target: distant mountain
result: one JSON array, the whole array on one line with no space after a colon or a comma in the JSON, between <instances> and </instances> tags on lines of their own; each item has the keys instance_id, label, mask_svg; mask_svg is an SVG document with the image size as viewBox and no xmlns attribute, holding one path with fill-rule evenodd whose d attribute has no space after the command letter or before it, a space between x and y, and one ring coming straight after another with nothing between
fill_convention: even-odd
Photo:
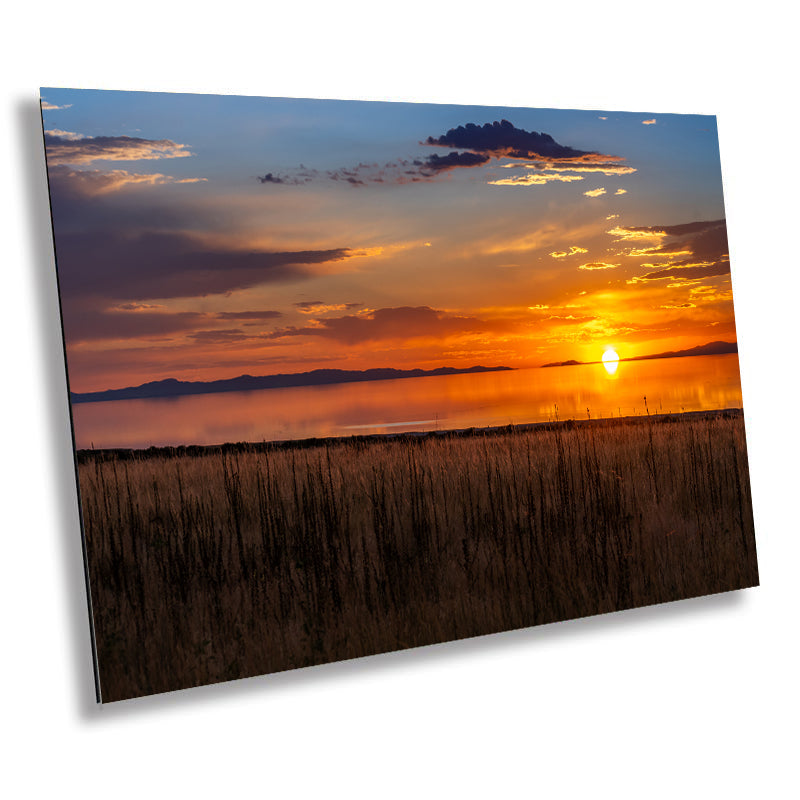
<instances>
[{"instance_id":1,"label":"distant mountain","mask_svg":"<svg viewBox=\"0 0 800 800\"><path fill-rule=\"evenodd\" d=\"M719 355L738 353L738 344L735 342L716 341L684 350L675 351L671 351L650 355L629 358L620 360L627 361L694 356Z\"/></svg>"},{"instance_id":2,"label":"distant mountain","mask_svg":"<svg viewBox=\"0 0 800 800\"><path fill-rule=\"evenodd\" d=\"M687 349L621 359L619 361L631 361L696 356L719 355L738 353L738 344L734 342L717 341ZM562 362L555 362L542 365L544 367L553 367L581 365L601 362L583 362L570 360Z\"/></svg>"},{"instance_id":3,"label":"distant mountain","mask_svg":"<svg viewBox=\"0 0 800 800\"><path fill-rule=\"evenodd\" d=\"M582 362L575 360L568 360L561 362L556 362L548 363L541 366L546 367L556 367L569 366L580 365L592 362Z\"/></svg>"},{"instance_id":4,"label":"distant mountain","mask_svg":"<svg viewBox=\"0 0 800 800\"><path fill-rule=\"evenodd\" d=\"M444 367L431 370L415 369L407 370L388 368L379 368L360 371L355 370L321 369L300 373L259 376L243 375L235 378L206 382L179 381L173 378L147 383L134 387L85 393L71 393L72 403L78 403L150 398L166 398L188 395L322 385L355 382L504 371L513 369L505 366L493 367L476 366L463 369Z\"/></svg>"}]
</instances>

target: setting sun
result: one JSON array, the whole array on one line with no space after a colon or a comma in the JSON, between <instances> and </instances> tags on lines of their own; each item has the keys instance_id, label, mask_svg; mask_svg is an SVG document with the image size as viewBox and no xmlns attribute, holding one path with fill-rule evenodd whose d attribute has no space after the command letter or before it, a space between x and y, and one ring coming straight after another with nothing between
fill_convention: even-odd
<instances>
[{"instance_id":1,"label":"setting sun","mask_svg":"<svg viewBox=\"0 0 800 800\"><path fill-rule=\"evenodd\" d=\"M615 350L609 347L603 354L602 359L603 364L609 375L613 375L617 370L619 362L619 356Z\"/></svg>"}]
</instances>

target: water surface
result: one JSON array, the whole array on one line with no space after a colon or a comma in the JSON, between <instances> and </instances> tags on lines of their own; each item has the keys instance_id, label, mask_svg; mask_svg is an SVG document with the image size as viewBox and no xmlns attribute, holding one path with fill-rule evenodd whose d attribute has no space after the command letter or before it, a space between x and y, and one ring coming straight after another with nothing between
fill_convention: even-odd
<instances>
[{"instance_id":1,"label":"water surface","mask_svg":"<svg viewBox=\"0 0 800 800\"><path fill-rule=\"evenodd\" d=\"M650 414L741 407L738 355L725 355L622 362L612 376L601 364L376 381L163 398L81 403L72 407L77 448L141 447L290 439L493 426L573 418L591 418L645 414L645 395Z\"/></svg>"}]
</instances>

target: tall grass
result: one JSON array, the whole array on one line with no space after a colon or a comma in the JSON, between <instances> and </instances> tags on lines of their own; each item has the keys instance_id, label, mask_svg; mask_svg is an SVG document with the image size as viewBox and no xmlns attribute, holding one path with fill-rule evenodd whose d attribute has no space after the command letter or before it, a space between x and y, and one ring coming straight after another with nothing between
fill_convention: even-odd
<instances>
[{"instance_id":1,"label":"tall grass","mask_svg":"<svg viewBox=\"0 0 800 800\"><path fill-rule=\"evenodd\" d=\"M738 415L655 423L584 424L490 436L412 438L338 442L309 448L265 447L169 456L82 454L79 471L103 700L119 699L755 585L758 579L742 418Z\"/></svg>"}]
</instances>

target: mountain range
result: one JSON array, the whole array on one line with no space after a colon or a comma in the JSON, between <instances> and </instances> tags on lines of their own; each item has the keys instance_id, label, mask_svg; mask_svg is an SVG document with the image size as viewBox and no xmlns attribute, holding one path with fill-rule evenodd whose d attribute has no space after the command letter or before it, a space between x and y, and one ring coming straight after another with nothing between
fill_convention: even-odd
<instances>
[{"instance_id":1,"label":"mountain range","mask_svg":"<svg viewBox=\"0 0 800 800\"><path fill-rule=\"evenodd\" d=\"M691 348L675 351L668 351L660 353L619 359L621 361L634 361L654 359L730 354L738 352L738 344L734 342L716 341ZM549 363L541 366L546 367L557 367L590 364L601 362L582 362L574 360Z\"/></svg>"},{"instance_id":2,"label":"mountain range","mask_svg":"<svg viewBox=\"0 0 800 800\"><path fill-rule=\"evenodd\" d=\"M355 382L503 371L513 369L505 366L494 367L474 366L463 369L443 367L430 370L412 369L377 368L364 370L317 369L309 372L260 376L243 375L233 378L206 382L198 381L182 381L172 378L145 383L138 386L84 393L71 393L72 403L151 398L166 398L188 395L307 386L313 386Z\"/></svg>"}]
</instances>

